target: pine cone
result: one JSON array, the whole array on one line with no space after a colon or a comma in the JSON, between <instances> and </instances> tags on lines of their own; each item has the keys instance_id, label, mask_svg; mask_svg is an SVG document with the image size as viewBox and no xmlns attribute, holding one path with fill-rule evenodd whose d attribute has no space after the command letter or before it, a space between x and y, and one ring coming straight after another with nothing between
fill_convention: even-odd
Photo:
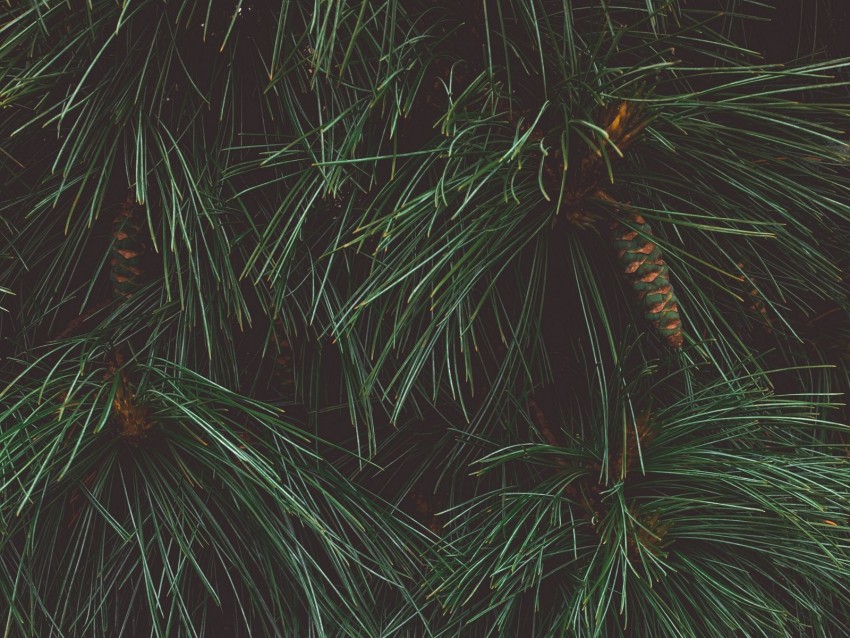
<instances>
[{"instance_id":1,"label":"pine cone","mask_svg":"<svg viewBox=\"0 0 850 638\"><path fill-rule=\"evenodd\" d=\"M683 337L677 299L670 281L669 269L665 262L660 247L651 240L652 234L651 228L644 218L636 214L630 214L631 227L619 222L613 225L614 245L621 263L634 291L644 310L645 317L653 326L659 335L663 337L671 347L680 348L683 344Z\"/></svg>"},{"instance_id":2,"label":"pine cone","mask_svg":"<svg viewBox=\"0 0 850 638\"><path fill-rule=\"evenodd\" d=\"M113 242L111 250L111 277L114 297L118 299L130 297L139 287L143 273L142 261L146 252L144 238L145 217L142 208L129 198L121 206L113 222Z\"/></svg>"}]
</instances>

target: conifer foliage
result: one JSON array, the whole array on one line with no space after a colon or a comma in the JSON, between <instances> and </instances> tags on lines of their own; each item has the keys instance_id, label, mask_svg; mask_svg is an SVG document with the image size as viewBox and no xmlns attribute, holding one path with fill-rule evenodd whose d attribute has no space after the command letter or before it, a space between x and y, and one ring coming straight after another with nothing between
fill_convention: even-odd
<instances>
[{"instance_id":1,"label":"conifer foliage","mask_svg":"<svg viewBox=\"0 0 850 638\"><path fill-rule=\"evenodd\" d=\"M488 636L689 637L850 635L850 411L850 247L850 63L842 29L850 12L839 0L276 0L0 0L0 625L5 636Z\"/></svg>"}]
</instances>

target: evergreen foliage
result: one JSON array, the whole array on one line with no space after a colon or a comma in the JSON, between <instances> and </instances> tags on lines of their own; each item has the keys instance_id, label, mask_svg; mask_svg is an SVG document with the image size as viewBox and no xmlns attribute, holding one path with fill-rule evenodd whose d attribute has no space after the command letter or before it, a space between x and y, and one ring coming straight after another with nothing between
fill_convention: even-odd
<instances>
[{"instance_id":1,"label":"evergreen foliage","mask_svg":"<svg viewBox=\"0 0 850 638\"><path fill-rule=\"evenodd\" d=\"M850 138L850 52L842 34L850 13L839 0L313 0L0 0L0 621L7 636L688 636L850 636L850 433L844 401L850 379Z\"/></svg>"}]
</instances>

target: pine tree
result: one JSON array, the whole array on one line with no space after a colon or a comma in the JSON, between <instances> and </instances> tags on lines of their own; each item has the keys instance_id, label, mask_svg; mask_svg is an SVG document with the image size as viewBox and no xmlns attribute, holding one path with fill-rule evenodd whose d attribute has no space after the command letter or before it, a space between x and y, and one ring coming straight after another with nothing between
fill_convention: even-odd
<instances>
[{"instance_id":1,"label":"pine tree","mask_svg":"<svg viewBox=\"0 0 850 638\"><path fill-rule=\"evenodd\" d=\"M0 0L0 619L7 636L586 636L613 637L844 636L850 634L850 415L844 405L850 377L850 140L850 64L843 34L850 12L839 0L386 0L382 1Z\"/></svg>"}]
</instances>

